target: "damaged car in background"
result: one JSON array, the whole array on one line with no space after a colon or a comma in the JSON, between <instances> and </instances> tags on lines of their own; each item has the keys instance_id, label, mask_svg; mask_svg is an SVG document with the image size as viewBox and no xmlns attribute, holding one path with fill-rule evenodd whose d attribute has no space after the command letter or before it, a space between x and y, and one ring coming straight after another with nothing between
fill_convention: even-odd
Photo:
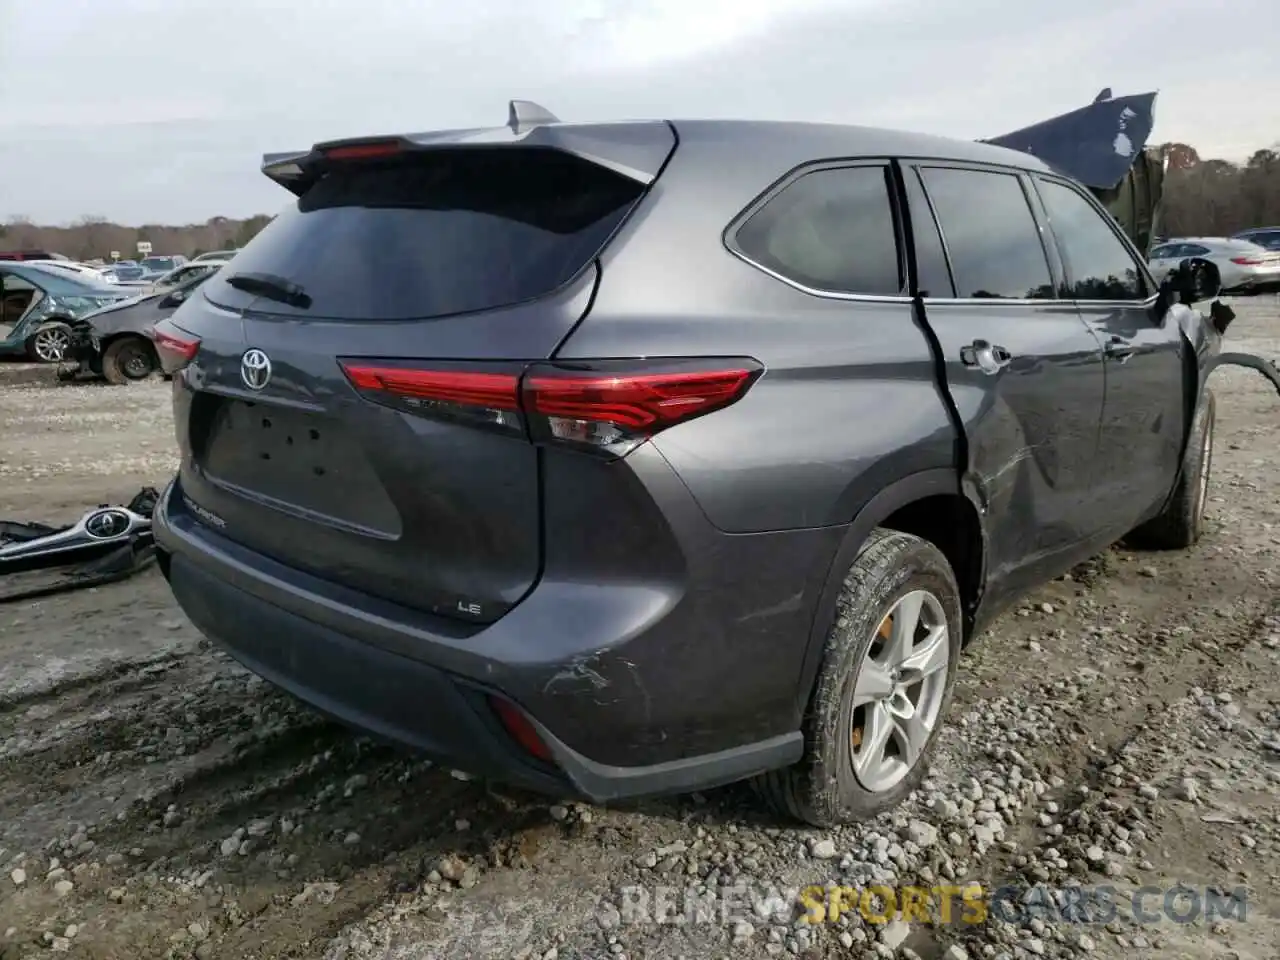
<instances>
[{"instance_id":1,"label":"damaged car in background","mask_svg":"<svg viewBox=\"0 0 1280 960\"><path fill-rule=\"evenodd\" d=\"M145 379L161 370L152 334L155 324L171 314L201 285L222 267L217 261L180 267L187 273L174 284L157 285L156 289L113 304L84 316L70 323L69 339L58 375L60 379L70 380L85 376L105 378L110 383L120 385Z\"/></svg>"},{"instance_id":2,"label":"damaged car in background","mask_svg":"<svg viewBox=\"0 0 1280 960\"><path fill-rule=\"evenodd\" d=\"M24 357L35 362L56 363L61 361L70 342L71 325L75 320L103 307L127 299L131 294L115 285L90 279L70 272L24 262L0 262L0 356Z\"/></svg>"}]
</instances>

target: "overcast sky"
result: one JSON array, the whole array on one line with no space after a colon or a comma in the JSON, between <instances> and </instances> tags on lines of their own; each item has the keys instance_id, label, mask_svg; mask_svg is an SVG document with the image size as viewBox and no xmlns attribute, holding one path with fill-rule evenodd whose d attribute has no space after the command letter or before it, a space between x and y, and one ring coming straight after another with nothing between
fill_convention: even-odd
<instances>
[{"instance_id":1,"label":"overcast sky","mask_svg":"<svg viewBox=\"0 0 1280 960\"><path fill-rule=\"evenodd\" d=\"M896 127L970 138L996 135L1086 104L1106 85L1118 95L1160 90L1154 139L1190 142L1204 154L1237 159L1280 139L1280 73L1274 67L1280 32L1276 0L1236 0L1226 9L1195 0L443 0L0 0L0 217L23 215L56 224L89 214L133 224L202 222L212 216L276 212L288 198L257 171L261 153L296 149L332 137L504 123L509 98L534 99L564 119L717 117L824 120ZM1225 15L1232 27L1224 33L1212 24Z\"/></svg>"}]
</instances>

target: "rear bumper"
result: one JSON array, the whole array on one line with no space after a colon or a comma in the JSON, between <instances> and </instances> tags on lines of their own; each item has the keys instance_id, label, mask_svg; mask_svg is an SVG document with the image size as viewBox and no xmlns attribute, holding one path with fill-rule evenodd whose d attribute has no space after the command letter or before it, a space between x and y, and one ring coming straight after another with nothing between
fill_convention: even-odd
<instances>
[{"instance_id":1,"label":"rear bumper","mask_svg":"<svg viewBox=\"0 0 1280 960\"><path fill-rule=\"evenodd\" d=\"M1274 292L1280 290L1280 268L1272 269L1241 269L1237 275L1226 278L1228 284L1225 292L1238 292L1251 293Z\"/></svg>"},{"instance_id":2,"label":"rear bumper","mask_svg":"<svg viewBox=\"0 0 1280 960\"><path fill-rule=\"evenodd\" d=\"M194 624L251 671L349 726L411 748L454 768L546 793L579 796L597 803L637 796L686 792L731 782L797 761L804 750L800 732L781 720L784 732L745 738L738 731L759 729L768 708L727 725L724 735L737 745L708 752L688 749L706 742L662 725L636 723L662 709L673 691L647 691L642 680L647 664L625 660L635 683L626 688L603 653L586 608L575 612L582 620L547 622L535 613L519 618L520 606L500 622L507 632L451 624L321 583L224 538L185 510L176 480L165 492L152 520L164 572L177 600ZM589 756L567 743L589 726L591 741L644 745L663 740L666 757L639 765L621 765ZM523 709L555 760L548 764L525 752L502 726L487 699L493 693ZM690 690L681 697L689 714L697 716L698 687L725 680L722 664L710 658L706 677L691 677ZM780 700L793 695L791 677L777 677ZM617 623L617 609L602 621ZM550 660L537 653L558 650ZM566 648L566 632L577 642ZM653 749L638 754L654 760Z\"/></svg>"}]
</instances>

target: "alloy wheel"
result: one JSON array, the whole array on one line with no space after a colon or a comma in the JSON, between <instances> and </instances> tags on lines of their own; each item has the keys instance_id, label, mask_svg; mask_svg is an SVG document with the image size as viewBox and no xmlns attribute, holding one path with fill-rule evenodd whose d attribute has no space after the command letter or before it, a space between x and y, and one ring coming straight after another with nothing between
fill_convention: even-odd
<instances>
[{"instance_id":1,"label":"alloy wheel","mask_svg":"<svg viewBox=\"0 0 1280 960\"><path fill-rule=\"evenodd\" d=\"M69 337L66 331L59 327L52 327L37 332L34 338L33 345L35 354L41 361L49 363L56 363L62 360L69 345Z\"/></svg>"},{"instance_id":2,"label":"alloy wheel","mask_svg":"<svg viewBox=\"0 0 1280 960\"><path fill-rule=\"evenodd\" d=\"M950 650L949 628L943 606L937 597L925 590L914 590L897 601L881 621L858 671L854 684L850 741L852 770L864 789L877 793L891 789L911 771L926 747L939 718L946 693Z\"/></svg>"}]
</instances>

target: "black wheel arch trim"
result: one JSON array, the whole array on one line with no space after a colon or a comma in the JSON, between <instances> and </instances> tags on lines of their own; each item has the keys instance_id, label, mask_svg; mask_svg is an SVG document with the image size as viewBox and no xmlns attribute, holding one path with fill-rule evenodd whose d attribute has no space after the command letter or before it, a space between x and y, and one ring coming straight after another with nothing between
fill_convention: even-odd
<instances>
[{"instance_id":1,"label":"black wheel arch trim","mask_svg":"<svg viewBox=\"0 0 1280 960\"><path fill-rule=\"evenodd\" d=\"M958 472L952 468L935 468L908 475L888 484L862 506L848 526L833 556L814 576L814 585L819 591L803 659L796 696L798 715L801 719L808 706L845 575L872 531L897 511L910 504L934 496L959 496L968 501L975 511L982 540L982 570L978 579L979 587L971 607L965 610L966 627L971 627L984 590L986 579L987 536L984 511L971 493L962 485Z\"/></svg>"}]
</instances>

